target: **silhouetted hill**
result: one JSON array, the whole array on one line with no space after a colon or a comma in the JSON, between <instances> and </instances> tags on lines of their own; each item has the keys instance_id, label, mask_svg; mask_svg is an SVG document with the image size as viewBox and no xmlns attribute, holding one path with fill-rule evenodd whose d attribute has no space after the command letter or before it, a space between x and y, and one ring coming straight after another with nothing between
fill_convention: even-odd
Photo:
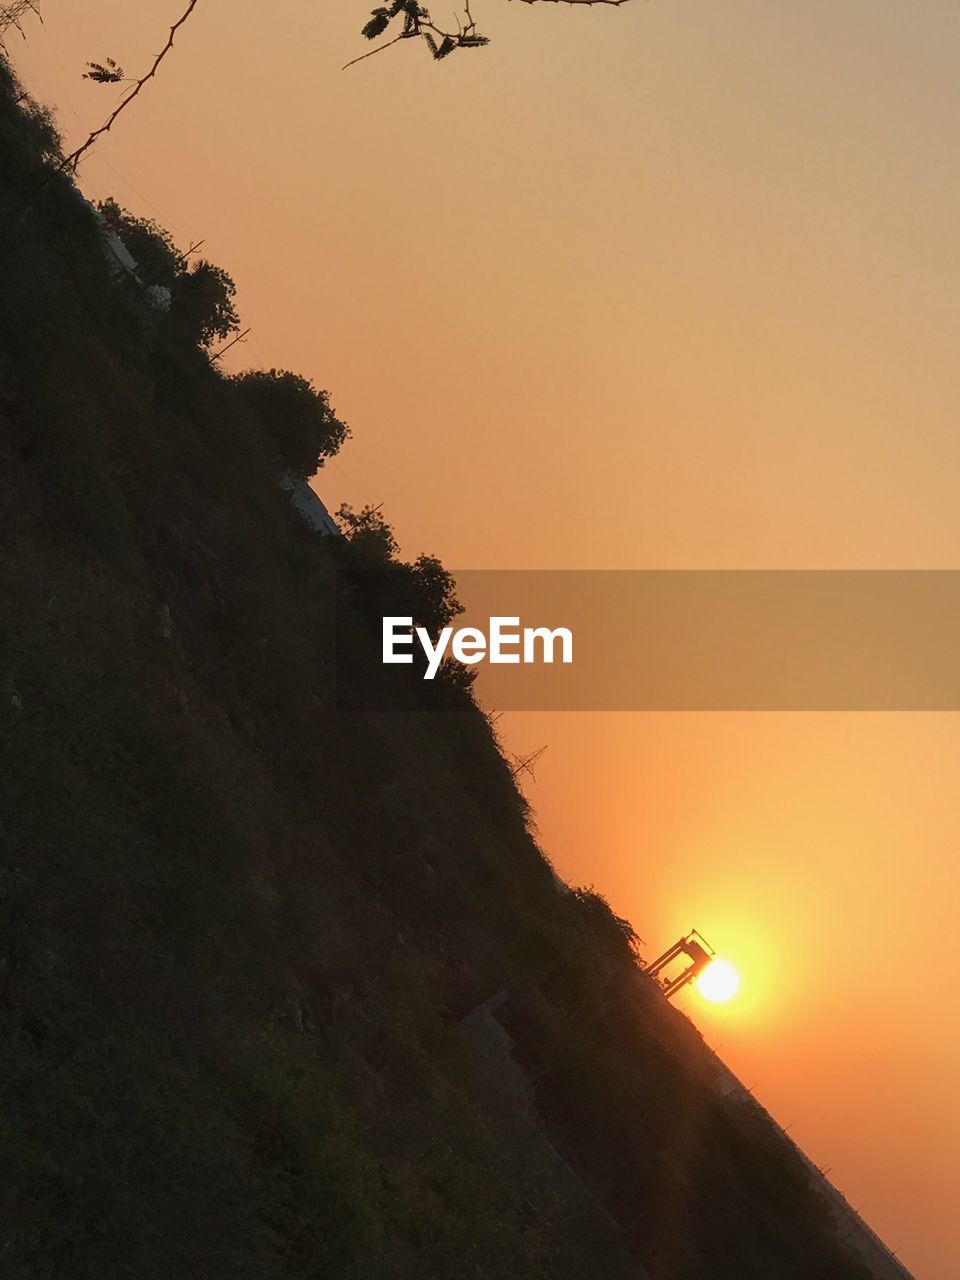
<instances>
[{"instance_id":1,"label":"silhouetted hill","mask_svg":"<svg viewBox=\"0 0 960 1280\"><path fill-rule=\"evenodd\" d=\"M265 433L228 379L108 268L99 227L65 175L49 176L56 139L5 69L0 72L0 210L4 210L0 341L0 1272L11 1280L415 1278L734 1280L860 1280L868 1274L841 1246L799 1160L764 1119L719 1095L700 1037L640 973L618 923L595 895L561 892L527 827L525 806L488 724L465 690L449 687L437 709L338 713L332 678L333 578L350 545L311 533L280 490ZM361 602L339 623L356 642L349 680L374 680Z\"/></svg>"}]
</instances>

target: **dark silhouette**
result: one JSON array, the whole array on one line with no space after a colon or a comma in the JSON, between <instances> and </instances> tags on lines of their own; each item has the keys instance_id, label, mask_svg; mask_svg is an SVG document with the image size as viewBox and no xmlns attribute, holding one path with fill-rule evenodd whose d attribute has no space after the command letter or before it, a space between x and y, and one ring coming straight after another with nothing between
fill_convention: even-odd
<instances>
[{"instance_id":1,"label":"dark silhouette","mask_svg":"<svg viewBox=\"0 0 960 1280\"><path fill-rule=\"evenodd\" d=\"M349 436L349 428L333 413L327 391L316 389L308 379L289 371L272 369L268 371L248 371L233 378L233 384L242 400L252 411L275 446L275 458L283 468L304 479L315 474L325 458L335 455Z\"/></svg>"}]
</instances>

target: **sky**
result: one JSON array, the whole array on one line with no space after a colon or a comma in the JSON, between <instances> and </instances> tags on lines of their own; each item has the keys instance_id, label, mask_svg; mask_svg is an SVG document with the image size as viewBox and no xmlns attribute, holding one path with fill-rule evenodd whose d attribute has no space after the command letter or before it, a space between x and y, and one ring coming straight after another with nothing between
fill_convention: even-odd
<instances>
[{"instance_id":1,"label":"sky","mask_svg":"<svg viewBox=\"0 0 960 1280\"><path fill-rule=\"evenodd\" d=\"M324 386L355 437L316 481L327 504L382 502L406 554L437 553L450 568L960 568L958 352L960 9L950 0L908 6L884 0L658 0L591 9L473 0L492 45L435 63L412 41L345 71L371 3L360 0L202 0L160 75L81 168L84 190L153 217L232 272L249 337L233 365L292 367ZM960 720L953 714L506 714L498 724L512 752L548 747L528 785L542 845L565 878L601 889L656 954L694 925L742 971L741 996L715 1009L690 991L678 1001L724 1058L922 1280L952 1280L960 1268L952 1218L960 1138L956 1008ZM55 105L68 142L79 143L114 103L117 90L81 81L84 60L113 56L132 72L146 67L180 8L176 0L42 0L45 20L13 54L35 96Z\"/></svg>"}]
</instances>

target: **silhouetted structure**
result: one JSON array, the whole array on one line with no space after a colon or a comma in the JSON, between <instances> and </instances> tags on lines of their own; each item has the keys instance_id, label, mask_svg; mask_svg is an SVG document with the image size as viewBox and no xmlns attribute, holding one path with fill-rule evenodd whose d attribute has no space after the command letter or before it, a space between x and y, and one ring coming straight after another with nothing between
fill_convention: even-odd
<instances>
[{"instance_id":1,"label":"silhouetted structure","mask_svg":"<svg viewBox=\"0 0 960 1280\"><path fill-rule=\"evenodd\" d=\"M644 972L658 982L668 999L697 977L709 964L715 955L714 951L698 931L692 930L689 934L682 938L645 968ZM658 974L681 955L687 956L691 962L678 976L661 980Z\"/></svg>"}]
</instances>

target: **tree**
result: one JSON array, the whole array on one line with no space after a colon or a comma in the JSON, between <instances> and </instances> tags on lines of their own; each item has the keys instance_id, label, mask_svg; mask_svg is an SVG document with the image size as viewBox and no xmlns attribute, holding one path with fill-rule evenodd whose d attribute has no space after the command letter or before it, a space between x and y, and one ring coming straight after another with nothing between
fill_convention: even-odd
<instances>
[{"instance_id":1,"label":"tree","mask_svg":"<svg viewBox=\"0 0 960 1280\"><path fill-rule=\"evenodd\" d=\"M423 627L433 639L464 610L456 594L456 584L453 576L436 557L422 554L412 563L397 559L399 546L392 528L383 516L380 507L366 506L358 513L348 504L343 504L338 511L338 519L355 565L360 572L358 579L371 617L377 619L390 615L411 617L415 626ZM469 678L460 682L469 685Z\"/></svg>"},{"instance_id":2,"label":"tree","mask_svg":"<svg viewBox=\"0 0 960 1280\"><path fill-rule=\"evenodd\" d=\"M418 624L424 627L434 638L459 615L463 612L463 607L456 594L456 582L437 557L421 554L411 566L412 591L411 612L418 620Z\"/></svg>"},{"instance_id":3,"label":"tree","mask_svg":"<svg viewBox=\"0 0 960 1280\"><path fill-rule=\"evenodd\" d=\"M392 528L382 515L381 508L367 505L357 512L347 503L342 503L337 514L344 535L349 541L357 559L362 561L372 568L381 568L394 563L399 546Z\"/></svg>"},{"instance_id":4,"label":"tree","mask_svg":"<svg viewBox=\"0 0 960 1280\"><path fill-rule=\"evenodd\" d=\"M167 231L153 220L130 214L111 197L99 205L109 227L117 234L137 264L139 277L145 285L157 285L169 289L171 296L171 314L175 330L190 343L205 349L216 339L225 339L239 328L239 317L234 304L236 289L234 281L225 270L202 259L188 267L188 254L180 251Z\"/></svg>"},{"instance_id":5,"label":"tree","mask_svg":"<svg viewBox=\"0 0 960 1280\"><path fill-rule=\"evenodd\" d=\"M11 158L9 151L14 148L22 152L26 163L32 168L39 162L43 166L52 161L55 165L61 154L61 140L51 110L37 103L18 80L5 60L0 59L0 98L16 104L20 111L19 127L15 129L5 129L0 140L0 147L7 163Z\"/></svg>"},{"instance_id":6,"label":"tree","mask_svg":"<svg viewBox=\"0 0 960 1280\"><path fill-rule=\"evenodd\" d=\"M140 277L146 285L159 285L172 290L177 278L184 268L184 258L168 232L152 219L138 217L125 210L111 197L98 206L109 226L120 238L138 265Z\"/></svg>"},{"instance_id":7,"label":"tree","mask_svg":"<svg viewBox=\"0 0 960 1280\"><path fill-rule=\"evenodd\" d=\"M234 385L243 400L256 416L276 447L279 461L290 471L305 478L312 476L327 458L335 455L349 436L349 429L332 410L326 390L318 390L305 378L289 371L270 369L244 372L233 379Z\"/></svg>"},{"instance_id":8,"label":"tree","mask_svg":"<svg viewBox=\"0 0 960 1280\"><path fill-rule=\"evenodd\" d=\"M172 290L172 310L183 336L191 342L205 349L216 339L224 339L239 328L239 317L233 302L236 290L234 282L226 271L205 260L200 260L188 271L181 272L176 278Z\"/></svg>"}]
</instances>

